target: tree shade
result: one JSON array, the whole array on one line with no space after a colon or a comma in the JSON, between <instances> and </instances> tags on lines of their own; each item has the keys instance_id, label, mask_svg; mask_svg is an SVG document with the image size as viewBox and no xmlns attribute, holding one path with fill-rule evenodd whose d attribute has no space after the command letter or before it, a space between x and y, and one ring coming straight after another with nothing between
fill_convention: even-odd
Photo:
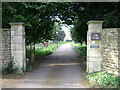
<instances>
[{"instance_id":1,"label":"tree shade","mask_svg":"<svg viewBox=\"0 0 120 90\"><path fill-rule=\"evenodd\" d=\"M88 40L86 39L87 35L87 24L86 26L87 21L92 20L104 20L103 27L110 27L119 28L120 26L120 2L56 2L58 3L54 2L3 2L2 9L2 21L3 27L11 27L7 24L10 22L16 22L20 21L25 23L26 25L26 40L27 44L34 43L45 42L43 41L53 40L54 34L54 22L60 22L60 21L56 19L56 15L63 23L70 25L74 25L74 29L73 27L71 31L72 39L75 40L77 42L82 42Z\"/></svg>"}]
</instances>

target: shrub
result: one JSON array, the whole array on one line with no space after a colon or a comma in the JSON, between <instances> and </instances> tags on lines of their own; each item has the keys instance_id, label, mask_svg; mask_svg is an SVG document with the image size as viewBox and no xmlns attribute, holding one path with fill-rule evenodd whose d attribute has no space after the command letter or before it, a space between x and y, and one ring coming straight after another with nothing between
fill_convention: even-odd
<instances>
[{"instance_id":1,"label":"shrub","mask_svg":"<svg viewBox=\"0 0 120 90\"><path fill-rule=\"evenodd\" d=\"M86 59L87 53L87 47L85 46L78 46L80 47L77 46L73 48L76 50L74 51L78 51L76 52L82 56L82 59L83 57L86 62L87 57Z\"/></svg>"},{"instance_id":2,"label":"shrub","mask_svg":"<svg viewBox=\"0 0 120 90\"><path fill-rule=\"evenodd\" d=\"M32 71L33 70L33 66L29 66L31 65L27 66L26 71L27 72Z\"/></svg>"},{"instance_id":3,"label":"shrub","mask_svg":"<svg viewBox=\"0 0 120 90\"><path fill-rule=\"evenodd\" d=\"M6 64L4 64L6 65L2 67L2 73L13 73L17 72L18 68L16 67L15 66L15 61L14 63L13 58L11 58L9 62Z\"/></svg>"},{"instance_id":4,"label":"shrub","mask_svg":"<svg viewBox=\"0 0 120 90\"><path fill-rule=\"evenodd\" d=\"M102 86L107 86L118 87L120 83L120 79L117 75L109 74L109 73L105 71L102 71L97 73L93 73L91 74L86 76L87 79L93 83L96 83Z\"/></svg>"}]
</instances>

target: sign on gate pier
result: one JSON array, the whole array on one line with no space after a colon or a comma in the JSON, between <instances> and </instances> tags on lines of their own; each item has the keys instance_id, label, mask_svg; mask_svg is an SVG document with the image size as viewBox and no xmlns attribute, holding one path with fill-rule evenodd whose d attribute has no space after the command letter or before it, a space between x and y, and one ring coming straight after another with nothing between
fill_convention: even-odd
<instances>
[{"instance_id":1,"label":"sign on gate pier","mask_svg":"<svg viewBox=\"0 0 120 90\"><path fill-rule=\"evenodd\" d=\"M99 33L91 33L91 40L101 40L101 34Z\"/></svg>"},{"instance_id":2,"label":"sign on gate pier","mask_svg":"<svg viewBox=\"0 0 120 90\"><path fill-rule=\"evenodd\" d=\"M99 48L99 45L90 45L90 48Z\"/></svg>"}]
</instances>

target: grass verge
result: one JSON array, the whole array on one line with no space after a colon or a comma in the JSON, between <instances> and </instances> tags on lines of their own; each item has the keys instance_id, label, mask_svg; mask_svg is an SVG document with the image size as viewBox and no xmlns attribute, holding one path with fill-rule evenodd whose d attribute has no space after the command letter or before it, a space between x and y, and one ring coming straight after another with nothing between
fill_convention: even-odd
<instances>
[{"instance_id":1,"label":"grass verge","mask_svg":"<svg viewBox=\"0 0 120 90\"><path fill-rule=\"evenodd\" d=\"M77 43L73 43L70 45L72 45L74 50L84 59L83 64L85 65L85 69L86 71L86 67L87 63L86 64L87 57L86 59L87 55L87 48L85 44L82 44L81 46Z\"/></svg>"},{"instance_id":2,"label":"grass verge","mask_svg":"<svg viewBox=\"0 0 120 90\"><path fill-rule=\"evenodd\" d=\"M89 82L90 87L93 88L120 88L120 77L116 76L118 75L109 74L109 73L105 71L103 71L99 72L93 73L86 75L86 79L88 83ZM80 56L84 58L82 59L86 60L84 62L86 68L86 64L87 60L86 62L87 58L86 59L87 51L87 47L85 45L81 45L81 46L77 43L73 43L72 46L74 46L74 50L80 55L82 55Z\"/></svg>"},{"instance_id":3,"label":"grass verge","mask_svg":"<svg viewBox=\"0 0 120 90\"><path fill-rule=\"evenodd\" d=\"M49 44L48 47L44 47L44 48L35 51L35 55L43 56L51 54L61 45L62 45L62 44L71 43L71 42L58 42L58 45L57 44ZM57 47L57 46L59 46Z\"/></svg>"},{"instance_id":4,"label":"grass verge","mask_svg":"<svg viewBox=\"0 0 120 90\"><path fill-rule=\"evenodd\" d=\"M48 55L53 53L52 52L56 50L57 48L57 44L51 44L49 45L47 46L49 47L45 47L41 49L35 51L35 55L42 56Z\"/></svg>"}]
</instances>

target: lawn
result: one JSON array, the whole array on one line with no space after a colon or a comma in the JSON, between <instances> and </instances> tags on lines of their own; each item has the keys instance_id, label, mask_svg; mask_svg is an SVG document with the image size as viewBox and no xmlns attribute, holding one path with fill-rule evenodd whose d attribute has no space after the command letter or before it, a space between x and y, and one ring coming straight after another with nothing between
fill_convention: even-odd
<instances>
[{"instance_id":1,"label":"lawn","mask_svg":"<svg viewBox=\"0 0 120 90\"><path fill-rule=\"evenodd\" d=\"M45 47L41 49L39 49L35 51L35 55L43 56L48 55L55 51L57 48L57 44L49 44L48 47Z\"/></svg>"},{"instance_id":2,"label":"lawn","mask_svg":"<svg viewBox=\"0 0 120 90\"><path fill-rule=\"evenodd\" d=\"M56 50L60 45L68 43L72 43L70 42L57 42L59 43L48 44L48 47L46 47L42 44L39 46L35 46L35 54L41 56L49 55L50 54ZM28 55L30 52L30 47L28 46L26 46L27 52Z\"/></svg>"},{"instance_id":3,"label":"lawn","mask_svg":"<svg viewBox=\"0 0 120 90\"><path fill-rule=\"evenodd\" d=\"M64 44L70 43L71 44L73 42L58 42L59 45Z\"/></svg>"},{"instance_id":4,"label":"lawn","mask_svg":"<svg viewBox=\"0 0 120 90\"><path fill-rule=\"evenodd\" d=\"M48 47L36 48L39 49L35 51L35 54L41 56L43 56L51 54L57 49L60 45L68 43L73 43L71 42L58 42L58 45L57 43L55 44L49 44Z\"/></svg>"}]
</instances>

